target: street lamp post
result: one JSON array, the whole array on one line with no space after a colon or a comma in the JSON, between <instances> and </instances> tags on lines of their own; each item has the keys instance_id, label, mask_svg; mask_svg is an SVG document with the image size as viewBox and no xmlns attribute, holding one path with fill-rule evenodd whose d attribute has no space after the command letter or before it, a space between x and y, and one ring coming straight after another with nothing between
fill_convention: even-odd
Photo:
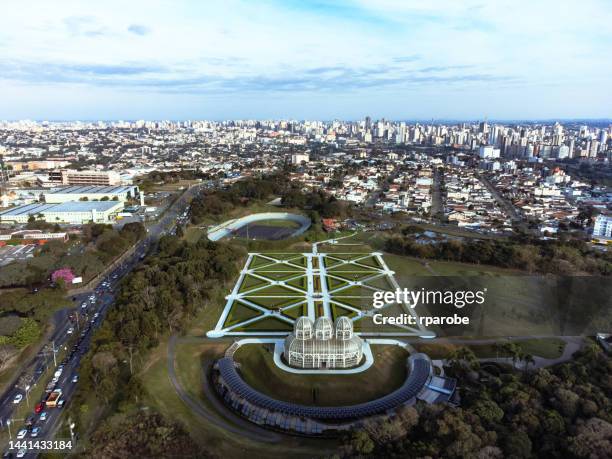
<instances>
[{"instance_id":1,"label":"street lamp post","mask_svg":"<svg viewBox=\"0 0 612 459\"><path fill-rule=\"evenodd\" d=\"M9 434L9 439L12 440L12 436L10 427L11 423L10 417L7 421L7 425Z\"/></svg>"},{"instance_id":2,"label":"street lamp post","mask_svg":"<svg viewBox=\"0 0 612 459\"><path fill-rule=\"evenodd\" d=\"M75 443L75 438L74 429L76 425L75 421L74 423L69 417L69 425L71 440L73 443L72 448L74 448L76 441Z\"/></svg>"},{"instance_id":3,"label":"street lamp post","mask_svg":"<svg viewBox=\"0 0 612 459\"><path fill-rule=\"evenodd\" d=\"M54 339L52 342L52 349L54 362L54 366L57 367L56 354L56 347L55 349Z\"/></svg>"},{"instance_id":4,"label":"street lamp post","mask_svg":"<svg viewBox=\"0 0 612 459\"><path fill-rule=\"evenodd\" d=\"M25 387L25 391L27 404L28 408L30 406L29 403L29 391L31 387L30 385L26 385Z\"/></svg>"}]
</instances>

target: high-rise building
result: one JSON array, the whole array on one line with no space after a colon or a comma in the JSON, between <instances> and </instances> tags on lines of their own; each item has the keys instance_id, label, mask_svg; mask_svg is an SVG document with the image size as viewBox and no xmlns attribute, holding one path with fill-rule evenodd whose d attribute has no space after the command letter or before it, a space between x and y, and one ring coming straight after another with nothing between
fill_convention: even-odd
<instances>
[{"instance_id":1,"label":"high-rise building","mask_svg":"<svg viewBox=\"0 0 612 459\"><path fill-rule=\"evenodd\" d=\"M593 236L598 237L612 238L612 216L598 215L595 220L593 232Z\"/></svg>"},{"instance_id":2,"label":"high-rise building","mask_svg":"<svg viewBox=\"0 0 612 459\"><path fill-rule=\"evenodd\" d=\"M479 150L479 157L483 159L498 158L500 157L500 150L495 148L494 147L489 145L484 145L486 146L481 146Z\"/></svg>"},{"instance_id":3,"label":"high-rise building","mask_svg":"<svg viewBox=\"0 0 612 459\"><path fill-rule=\"evenodd\" d=\"M565 159L570 157L570 148L566 145L563 145L559 146L557 154L558 159Z\"/></svg>"},{"instance_id":4,"label":"high-rise building","mask_svg":"<svg viewBox=\"0 0 612 459\"><path fill-rule=\"evenodd\" d=\"M572 137L570 141L569 148L569 156L570 158L574 158L575 156L575 139Z\"/></svg>"}]
</instances>

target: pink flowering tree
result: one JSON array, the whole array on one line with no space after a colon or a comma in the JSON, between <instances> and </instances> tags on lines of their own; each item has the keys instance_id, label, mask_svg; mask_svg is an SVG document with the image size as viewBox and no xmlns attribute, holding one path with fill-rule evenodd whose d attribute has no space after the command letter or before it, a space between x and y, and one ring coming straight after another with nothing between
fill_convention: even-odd
<instances>
[{"instance_id":1,"label":"pink flowering tree","mask_svg":"<svg viewBox=\"0 0 612 459\"><path fill-rule=\"evenodd\" d=\"M51 274L51 279L53 283L57 283L59 279L63 280L64 284L69 285L71 284L73 279L76 277L70 268L62 268L55 271Z\"/></svg>"}]
</instances>

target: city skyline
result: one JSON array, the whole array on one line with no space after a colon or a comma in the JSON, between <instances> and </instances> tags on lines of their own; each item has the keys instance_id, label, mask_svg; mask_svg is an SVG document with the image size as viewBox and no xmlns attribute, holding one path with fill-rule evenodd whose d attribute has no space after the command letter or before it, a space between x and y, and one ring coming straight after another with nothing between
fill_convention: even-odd
<instances>
[{"instance_id":1,"label":"city skyline","mask_svg":"<svg viewBox=\"0 0 612 459\"><path fill-rule=\"evenodd\" d=\"M604 58L612 40L608 27L612 9L603 1L517 3L443 2L427 5L389 0L381 2L353 1L329 2L259 2L257 6L241 1L203 5L193 2L147 4L110 2L94 8L81 2L21 2L6 8L0 21L0 95L0 119L76 120L161 119L361 119L366 116L399 120L489 120L610 119L609 61Z\"/></svg>"}]
</instances>

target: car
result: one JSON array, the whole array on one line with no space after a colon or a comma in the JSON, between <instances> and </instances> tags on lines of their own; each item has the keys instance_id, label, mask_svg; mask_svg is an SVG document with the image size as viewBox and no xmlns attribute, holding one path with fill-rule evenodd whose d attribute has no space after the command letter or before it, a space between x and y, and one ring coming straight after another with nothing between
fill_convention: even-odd
<instances>
[{"instance_id":1,"label":"car","mask_svg":"<svg viewBox=\"0 0 612 459\"><path fill-rule=\"evenodd\" d=\"M72 383L77 383L79 378L78 375L74 375L72 379Z\"/></svg>"},{"instance_id":2,"label":"car","mask_svg":"<svg viewBox=\"0 0 612 459\"><path fill-rule=\"evenodd\" d=\"M81 302L81 307L82 309L86 309L88 305L87 302L83 302L82 304Z\"/></svg>"},{"instance_id":3,"label":"car","mask_svg":"<svg viewBox=\"0 0 612 459\"><path fill-rule=\"evenodd\" d=\"M100 314L98 313L100 312L96 312L93 317L94 317L94 319L98 318Z\"/></svg>"},{"instance_id":4,"label":"car","mask_svg":"<svg viewBox=\"0 0 612 459\"><path fill-rule=\"evenodd\" d=\"M22 448L20 449L19 449L16 455L17 458L22 458L26 455L27 451L27 449L26 448Z\"/></svg>"},{"instance_id":5,"label":"car","mask_svg":"<svg viewBox=\"0 0 612 459\"><path fill-rule=\"evenodd\" d=\"M56 408L62 408L64 406L65 400L65 398L64 400L63 398L58 401L56 406L58 407Z\"/></svg>"},{"instance_id":6,"label":"car","mask_svg":"<svg viewBox=\"0 0 612 459\"><path fill-rule=\"evenodd\" d=\"M16 404L20 403L22 400L23 399L23 395L21 394L16 394L13 400L13 403Z\"/></svg>"},{"instance_id":7,"label":"car","mask_svg":"<svg viewBox=\"0 0 612 459\"><path fill-rule=\"evenodd\" d=\"M59 378L60 377L54 376L51 381L51 382L55 384L56 383L58 382Z\"/></svg>"},{"instance_id":8,"label":"car","mask_svg":"<svg viewBox=\"0 0 612 459\"><path fill-rule=\"evenodd\" d=\"M34 410L36 414L37 414L41 413L44 407L44 403L40 402L35 406L35 410Z\"/></svg>"},{"instance_id":9,"label":"car","mask_svg":"<svg viewBox=\"0 0 612 459\"><path fill-rule=\"evenodd\" d=\"M40 414L39 419L39 421L45 422L47 420L48 414L46 411L42 411Z\"/></svg>"},{"instance_id":10,"label":"car","mask_svg":"<svg viewBox=\"0 0 612 459\"><path fill-rule=\"evenodd\" d=\"M24 439L27 434L27 429L21 429L17 434L17 439Z\"/></svg>"},{"instance_id":11,"label":"car","mask_svg":"<svg viewBox=\"0 0 612 459\"><path fill-rule=\"evenodd\" d=\"M36 420L35 416L32 414L30 415L29 415L25 421L26 428L31 429L31 428L34 424Z\"/></svg>"},{"instance_id":12,"label":"car","mask_svg":"<svg viewBox=\"0 0 612 459\"><path fill-rule=\"evenodd\" d=\"M75 328L71 327L67 330L67 334L69 335L73 334L74 330L74 329Z\"/></svg>"},{"instance_id":13,"label":"car","mask_svg":"<svg viewBox=\"0 0 612 459\"><path fill-rule=\"evenodd\" d=\"M39 434L41 430L41 428L37 426L33 428L30 434L31 437L38 437Z\"/></svg>"}]
</instances>

